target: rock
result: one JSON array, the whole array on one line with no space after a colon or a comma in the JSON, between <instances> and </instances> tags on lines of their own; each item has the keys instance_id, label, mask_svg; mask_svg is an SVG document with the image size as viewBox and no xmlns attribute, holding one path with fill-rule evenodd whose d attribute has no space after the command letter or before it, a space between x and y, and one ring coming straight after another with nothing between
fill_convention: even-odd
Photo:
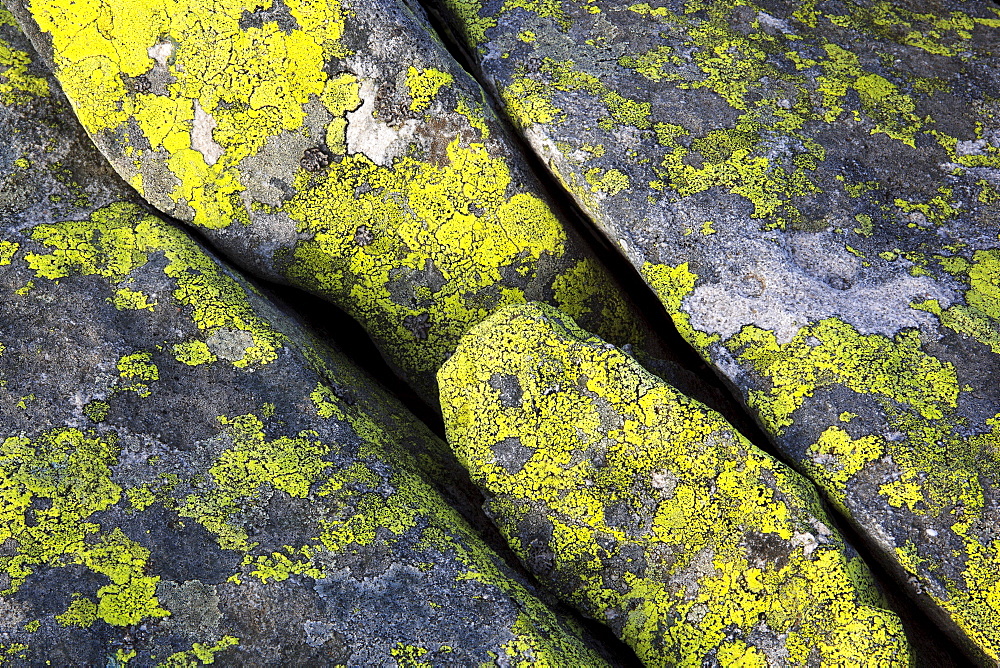
<instances>
[{"instance_id":1,"label":"rock","mask_svg":"<svg viewBox=\"0 0 1000 668\"><path fill-rule=\"evenodd\" d=\"M815 489L799 475L751 444L717 413L688 398L643 369L631 356L578 328L569 318L544 304L506 307L469 332L439 374L448 441L489 498L486 508L526 566L545 584L586 614L607 623L650 666L744 665L909 666L908 646L899 618L882 607L866 566L828 522Z\"/></svg>"},{"instance_id":2,"label":"rock","mask_svg":"<svg viewBox=\"0 0 1000 668\"><path fill-rule=\"evenodd\" d=\"M429 29L422 11L397 0L338 3L281 0L249 6L174 0L123 6L11 0L10 5L42 53L49 55L62 86L86 129L117 170L161 211L196 226L222 253L260 276L305 288L335 303L363 324L387 359L426 401L436 405L434 374L465 331L499 306L538 299L558 306L610 340L643 346L640 322L620 289L549 201L473 79L461 69Z\"/></svg>"},{"instance_id":3,"label":"rock","mask_svg":"<svg viewBox=\"0 0 1000 668\"><path fill-rule=\"evenodd\" d=\"M0 660L6 665L328 665L548 663L567 666L603 664L573 622L546 606L419 474L418 462L445 445L350 361L317 341L176 225L157 218L107 166L74 121L52 80L44 78L8 13L0 9L0 124L8 141L0 142Z\"/></svg>"},{"instance_id":4,"label":"rock","mask_svg":"<svg viewBox=\"0 0 1000 668\"><path fill-rule=\"evenodd\" d=\"M906 587L979 662L1000 662L1000 384L1000 250L997 239L1000 210L1000 7L990 2L759 1L755 2L510 2L503 4L441 0L486 80L532 147L600 228L621 247L656 292L689 342L733 384L784 454L817 483Z\"/></svg>"}]
</instances>

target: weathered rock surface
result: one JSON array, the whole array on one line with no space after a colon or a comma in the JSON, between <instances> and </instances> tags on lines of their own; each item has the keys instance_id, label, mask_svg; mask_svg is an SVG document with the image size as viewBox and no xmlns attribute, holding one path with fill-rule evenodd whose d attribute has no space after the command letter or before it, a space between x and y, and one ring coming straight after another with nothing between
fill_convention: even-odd
<instances>
[{"instance_id":1,"label":"weathered rock surface","mask_svg":"<svg viewBox=\"0 0 1000 668\"><path fill-rule=\"evenodd\" d=\"M0 9L0 287L0 663L7 665L358 665L600 665L573 626L554 613L507 569L418 472L417 460L445 445L339 353L320 344L177 227L154 216L103 161L32 57L10 14Z\"/></svg>"},{"instance_id":2,"label":"weathered rock surface","mask_svg":"<svg viewBox=\"0 0 1000 668\"><path fill-rule=\"evenodd\" d=\"M60 0L8 1L43 54L47 54L84 127L119 172L161 211L197 226L226 256L266 277L303 287L336 303L362 323L387 358L427 401L436 404L434 373L466 330L498 307L531 299L551 302L612 341L640 343L636 317L599 262L553 210L475 83L428 30L422 13L399 1L276 0L247 5L243 3L165 0L140 4L67 3Z\"/></svg>"},{"instance_id":3,"label":"weathered rock surface","mask_svg":"<svg viewBox=\"0 0 1000 668\"><path fill-rule=\"evenodd\" d=\"M720 2L696 0L635 3L439 0L514 122L583 208L644 274L692 345L734 384L775 441L852 521L900 579L980 661L1000 661L1000 326L1000 80L1000 6L986 1L884 2L880 0Z\"/></svg>"},{"instance_id":4,"label":"weathered rock surface","mask_svg":"<svg viewBox=\"0 0 1000 668\"><path fill-rule=\"evenodd\" d=\"M814 486L751 444L716 413L691 400L651 374L621 350L579 329L568 317L543 304L506 307L470 331L438 374L449 442L489 497L487 509L524 562L541 580L587 614L608 623L651 666L909 665L908 645L898 618L881 606L863 562L828 524Z\"/></svg>"}]
</instances>

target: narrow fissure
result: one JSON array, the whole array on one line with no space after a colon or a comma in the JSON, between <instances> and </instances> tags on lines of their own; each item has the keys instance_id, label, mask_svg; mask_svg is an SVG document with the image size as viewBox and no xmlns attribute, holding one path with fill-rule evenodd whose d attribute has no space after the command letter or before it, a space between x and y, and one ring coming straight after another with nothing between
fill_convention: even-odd
<instances>
[{"instance_id":1,"label":"narrow fissure","mask_svg":"<svg viewBox=\"0 0 1000 668\"><path fill-rule=\"evenodd\" d=\"M253 275L236 266L227 258L220 258L221 262L229 267L263 294L269 302L320 339L330 344L359 368L371 377L442 440L446 441L443 421L439 411L422 400L389 366L363 327L343 310L328 301L295 287L276 284ZM642 667L642 663L631 648L618 639L605 624L583 616L551 595L532 573L525 569L500 532L482 510L485 497L456 461L456 468L463 479L450 481L465 493L464 501L472 501L470 505L458 504L457 510L492 551L501 557L507 566L536 590L542 600L559 613L581 625L597 651L613 666L620 668ZM180 225L206 248L213 249L213 244L196 228L180 223L149 207L152 214L175 225ZM435 481L429 481L447 498L449 494Z\"/></svg>"},{"instance_id":2,"label":"narrow fissure","mask_svg":"<svg viewBox=\"0 0 1000 668\"><path fill-rule=\"evenodd\" d=\"M346 357L371 376L444 441L444 425L439 411L429 406L404 382L395 375L361 325L339 308L320 298L294 287L283 286L248 277L255 286L273 303L322 339L333 344ZM541 598L560 613L580 623L596 644L595 649L600 652L611 665L623 668L638 667L642 665L632 649L623 643L602 623L585 617L551 596L533 574L526 570L494 524L481 510L485 498L466 473L461 480L451 481L468 494L466 500L472 500L476 514L470 517L461 507L457 509L485 542L510 568L542 594ZM458 470L462 475L466 470L459 465Z\"/></svg>"},{"instance_id":3,"label":"narrow fissure","mask_svg":"<svg viewBox=\"0 0 1000 668\"><path fill-rule=\"evenodd\" d=\"M618 247L609 240L543 163L515 126L476 63L436 6L423 0L417 0L423 8L432 26L453 58L478 82L512 141L518 146L531 170L542 186L544 192L587 244L595 250L607 268L646 318L666 349L671 351L685 368L719 393L713 397L688 394L721 414L754 444L787 466L801 473L800 469L783 455L743 403L740 391L708 365L680 334L660 301ZM890 608L900 616L913 647L917 668L962 668L974 666L965 653L906 593L901 592L879 559L850 523L826 498L825 494L816 486L826 513L847 542L857 551L871 571L879 587L885 594Z\"/></svg>"},{"instance_id":4,"label":"narrow fissure","mask_svg":"<svg viewBox=\"0 0 1000 668\"><path fill-rule=\"evenodd\" d=\"M720 413L753 443L776 458L782 458L768 436L742 404L738 392L711 368L680 334L661 302L617 245L610 241L545 165L515 126L472 58L456 38L447 21L434 6L422 5L432 26L452 56L479 84L510 139L520 151L532 173L539 182L545 196L560 213L562 217L595 253L641 313L665 350L669 351L676 362L706 385L709 392L691 386L689 395Z\"/></svg>"}]
</instances>

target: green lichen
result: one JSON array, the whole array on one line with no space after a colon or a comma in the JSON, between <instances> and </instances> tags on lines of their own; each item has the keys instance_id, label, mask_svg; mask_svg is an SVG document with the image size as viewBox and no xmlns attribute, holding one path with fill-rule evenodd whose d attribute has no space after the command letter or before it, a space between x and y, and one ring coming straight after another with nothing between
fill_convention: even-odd
<instances>
[{"instance_id":1,"label":"green lichen","mask_svg":"<svg viewBox=\"0 0 1000 668\"><path fill-rule=\"evenodd\" d=\"M0 266L9 265L20 246L17 242L15 242L4 240L0 240Z\"/></svg>"},{"instance_id":2,"label":"green lichen","mask_svg":"<svg viewBox=\"0 0 1000 668\"><path fill-rule=\"evenodd\" d=\"M107 402L98 400L93 400L84 405L83 410L84 414L91 420L94 422L102 422L107 418L110 407Z\"/></svg>"},{"instance_id":3,"label":"green lichen","mask_svg":"<svg viewBox=\"0 0 1000 668\"><path fill-rule=\"evenodd\" d=\"M413 111L423 111L429 108L432 100L443 86L453 83L454 77L449 73L430 68L419 70L411 66L407 72L405 81L412 100L409 108Z\"/></svg>"},{"instance_id":4,"label":"green lichen","mask_svg":"<svg viewBox=\"0 0 1000 668\"><path fill-rule=\"evenodd\" d=\"M12 658L25 659L27 650L29 650L29 645L15 642L15 643L0 644L0 665L8 664Z\"/></svg>"},{"instance_id":5,"label":"green lichen","mask_svg":"<svg viewBox=\"0 0 1000 668\"><path fill-rule=\"evenodd\" d=\"M97 604L91 599L75 593L72 601L66 611L62 614L55 616L56 621L63 626L77 626L83 628L89 628L98 618L97 612L98 610Z\"/></svg>"},{"instance_id":6,"label":"green lichen","mask_svg":"<svg viewBox=\"0 0 1000 668\"><path fill-rule=\"evenodd\" d=\"M385 72L362 79L346 61L335 76L329 64L348 55L340 41L348 15L336 3L286 2L298 26L285 32L274 22L240 29L243 5L226 2L205 18L181 0L151 0L124 13L102 6L64 5L63 0L31 0L30 10L40 29L51 36L57 74L85 126L125 176L157 207L202 227L221 228L238 221L255 226L259 217L290 217L297 226L297 238L259 260L294 283L336 302L364 325L393 364L429 399L434 395L433 372L454 347L459 336L497 307L545 294L556 279L565 284L586 254L519 169L516 151L490 130L498 122L487 110L483 91L444 66L402 59ZM409 92L409 112L428 112L433 104L442 116L416 121L416 135L398 156L366 155L364 146L347 148L348 115L364 112L379 124L382 101L392 78ZM282 164L278 180L292 181L293 197L264 201L253 189L271 181L260 173L259 160L272 161L267 152L304 136L316 142L330 164ZM651 108L605 89L602 93L612 124L641 124ZM603 196L623 191L630 179L623 171L603 170L590 187ZM565 63L551 63L551 70L566 90L599 85ZM606 307L581 306L592 313L623 312L625 302L607 275L598 281L609 289ZM162 308L138 295L122 291L114 304L130 309ZM193 365L209 360L205 352L188 346L175 352ZM151 80L168 74L175 79L164 91L144 92ZM594 327L609 337L626 326L610 322L605 329ZM317 119L327 119L323 137L314 137ZM375 89L375 109L367 111L371 89Z\"/></svg>"},{"instance_id":7,"label":"green lichen","mask_svg":"<svg viewBox=\"0 0 1000 668\"><path fill-rule=\"evenodd\" d=\"M883 134L915 150L920 137L936 142L955 163L970 167L997 166L1000 151L988 143L981 154L957 154L957 139L942 129L921 107L951 86L946 80L915 76L890 65L884 70L833 39L837 32L817 29L819 20L869 33L949 57L967 59L972 30L994 27L998 19L960 13L937 17L879 2L875 8L852 2L845 16L819 13L813 3L802 3L792 16L814 29L804 36L793 21L788 30L765 30L760 6L741 1L739 10L756 17L747 28L735 25L733 4L706 0L688 0L679 7L653 7L645 3L629 7L654 43L644 53L603 48L609 40L597 23L573 26L574 38L590 71L582 71L575 61L555 60L540 40L520 41L519 60L542 63L539 68L518 65L497 82L505 107L519 126L550 125L548 136L563 152L564 163L555 167L559 177L588 209L603 217L601 200L588 197L587 175L598 175L597 167L574 159L587 137L568 135L578 120L611 131L621 124L641 131L659 125L636 88L643 88L617 70L593 66L614 57L618 66L664 87L674 87L673 98L681 91L703 89L719 95L740 114L733 127L694 131L682 128L661 144L668 149L642 185L630 170L652 158L652 150L629 152L599 168L629 174L632 187L620 191L625 197L649 188L677 201L718 186L749 201L765 229L809 226L812 221L800 202L828 190L822 167L828 152L818 139L815 128L839 123L862 124L869 134ZM961 212L951 192L923 201L882 193L880 207L887 216L895 209L921 212L935 225L954 218ZM579 10L569 2L543 6L526 2L518 5L559 30L569 25L556 15L579 16ZM468 6L445 0L458 23L466 28L485 18ZM586 104L587 118L579 117L573 96L583 94L605 105L607 117ZM858 233L869 237L876 225L869 212L856 212L869 220ZM497 29L496 41L504 39L503 29ZM501 16L515 7L503 6Z\"/></svg>"},{"instance_id":8,"label":"green lichen","mask_svg":"<svg viewBox=\"0 0 1000 668\"><path fill-rule=\"evenodd\" d=\"M110 301L120 310L147 310L152 312L157 304L149 301L149 295L139 291L134 291L127 288L123 288L116 291L115 295Z\"/></svg>"},{"instance_id":9,"label":"green lichen","mask_svg":"<svg viewBox=\"0 0 1000 668\"><path fill-rule=\"evenodd\" d=\"M591 187L591 192L596 193L602 193L609 196L613 196L628 189L630 185L630 180L628 176L620 171L615 169L608 170L603 172L598 168L593 168L584 175L587 182Z\"/></svg>"},{"instance_id":10,"label":"green lichen","mask_svg":"<svg viewBox=\"0 0 1000 668\"><path fill-rule=\"evenodd\" d=\"M797 475L751 445L716 414L645 372L631 357L584 332L552 308L534 304L504 309L470 332L438 374L449 441L475 481L488 492L490 510L515 551L551 588L591 616L611 621L647 665L699 665L710 652L726 665L770 665L762 650L738 639L762 623L791 664L817 660L830 665L908 665L907 647L899 620L876 604L878 598L863 567L847 563L840 538L826 528L816 493ZM772 545L766 558L756 551Z\"/></svg>"},{"instance_id":11,"label":"green lichen","mask_svg":"<svg viewBox=\"0 0 1000 668\"><path fill-rule=\"evenodd\" d=\"M318 579L326 574L321 554L338 554L385 540L415 541L423 549L451 555L463 569L458 578L470 578L508 591L526 603L523 620L514 625L511 657L522 661L530 657L542 665L562 666L595 665L595 658L575 650L562 632L548 626L550 615L535 598L523 595L523 590L500 574L486 549L458 517L423 480L399 464L408 462L409 456L398 450L394 439L381 424L351 407L330 411L334 396L329 388L321 385L311 394L319 417L346 419L365 442L354 464L338 467L329 460L341 446L322 442L313 431L267 439L262 419L252 414L220 419L234 445L219 456L207 471L212 484L208 490L184 494L178 510L182 517L192 518L215 535L220 547L243 552L242 572L263 581L283 581L296 574ZM316 540L299 546L286 546L282 552L261 553L247 532L239 513L267 488L298 498L310 498L325 513L302 520L315 527ZM162 488L151 493L158 499L172 498L174 486L166 479ZM394 471L386 477L384 461L394 461ZM241 581L238 573L232 581Z\"/></svg>"},{"instance_id":12,"label":"green lichen","mask_svg":"<svg viewBox=\"0 0 1000 668\"><path fill-rule=\"evenodd\" d=\"M420 388L428 387L431 375L452 350L459 336L497 307L527 301L526 290L503 276L512 272L529 283L538 281L539 265L556 259L569 265L551 280L561 296L573 291L597 297L604 303L599 313L616 316L614 320L602 321L605 334L614 340L638 340L624 300L614 289L608 275L590 260L572 260L565 229L539 197L515 190L508 164L490 154L482 143L461 144L457 138L446 147L447 159L442 166L402 156L390 168L379 166L362 154L346 156L319 175L300 170L294 185L297 193L284 208L312 240L298 243L288 273L294 280L337 302L350 305L349 310L384 347L393 349L393 359ZM595 311L587 299L564 299L564 305L575 318ZM408 287L406 278L439 271L440 281L424 279L418 287ZM360 227L371 240L362 244L357 243ZM369 190L358 192L358 183L368 184Z\"/></svg>"},{"instance_id":13,"label":"green lichen","mask_svg":"<svg viewBox=\"0 0 1000 668\"><path fill-rule=\"evenodd\" d=\"M965 292L966 304L956 304L944 310L936 300L914 303L911 307L932 313L940 319L941 325L959 333L970 337L989 347L995 354L1000 354L1000 276L1000 251L992 250L975 251L972 263L958 256L941 258L940 262L947 272L958 275L966 274L971 288Z\"/></svg>"},{"instance_id":14,"label":"green lichen","mask_svg":"<svg viewBox=\"0 0 1000 668\"><path fill-rule=\"evenodd\" d=\"M32 62L32 58L28 53L18 50L5 40L0 39L0 103L6 106L24 105L35 99L48 97L50 93L48 82L43 76L39 76L28 73L28 67ZM8 11L0 7L0 25L17 25Z\"/></svg>"},{"instance_id":15,"label":"green lichen","mask_svg":"<svg viewBox=\"0 0 1000 668\"><path fill-rule=\"evenodd\" d=\"M690 271L688 263L683 263L675 267L647 262L642 266L641 273L645 281L653 290L671 317L680 334L694 347L707 357L709 346L721 338L717 335L708 335L694 328L690 323L690 315L682 310L681 306L684 298L693 291L697 276Z\"/></svg>"},{"instance_id":16,"label":"green lichen","mask_svg":"<svg viewBox=\"0 0 1000 668\"><path fill-rule=\"evenodd\" d=\"M566 30L571 26L571 22L564 8L562 0L506 0L501 10L503 12L519 9L523 9L542 17L554 20L562 29Z\"/></svg>"},{"instance_id":17,"label":"green lichen","mask_svg":"<svg viewBox=\"0 0 1000 668\"><path fill-rule=\"evenodd\" d=\"M893 338L877 334L863 335L850 325L836 318L828 318L800 330L790 342L779 344L774 333L751 325L744 326L740 333L726 341L726 346L737 354L739 360L770 380L771 390L750 390L748 401L772 430L779 434L794 422L793 414L817 389L839 384L856 392L881 398L912 409L925 419L939 419L956 407L959 390L956 373L952 364L941 361L923 351L919 334L912 330L902 331Z\"/></svg>"},{"instance_id":18,"label":"green lichen","mask_svg":"<svg viewBox=\"0 0 1000 668\"><path fill-rule=\"evenodd\" d=\"M821 470L820 475L839 488L844 488L849 479L855 474L864 469L867 464L878 459L884 453L885 445L883 439L870 435L853 440L846 431L836 426L832 426L823 431L817 442L811 445L809 451L810 459L805 462L806 469L812 471ZM831 462L831 466L818 467L817 463Z\"/></svg>"},{"instance_id":19,"label":"green lichen","mask_svg":"<svg viewBox=\"0 0 1000 668\"><path fill-rule=\"evenodd\" d=\"M235 221L250 222L240 196L246 186L238 168L241 161L258 153L271 136L301 129L306 115L304 106L312 96L328 102L334 82L322 72L325 59L347 53L341 44L345 21L339 3L289 0L285 3L299 26L286 34L274 21L241 29L242 5L229 2L208 13L198 12L175 0L150 0L123 12L102 4L33 0L29 7L40 29L51 36L57 75L67 96L76 102L77 117L92 135L118 130L133 120L152 149L170 153L165 165L179 182L171 193L161 193L161 182L150 183L139 173L131 183L156 202L165 196L192 207L194 224L210 228L224 227ZM175 78L166 97L151 92L131 94L126 81L149 73L156 67L165 67ZM203 117L221 151L217 158L209 158L194 138L196 117ZM203 48L209 39L214 48Z\"/></svg>"},{"instance_id":20,"label":"green lichen","mask_svg":"<svg viewBox=\"0 0 1000 668\"><path fill-rule=\"evenodd\" d=\"M480 47L487 41L486 32L498 24L495 15L491 13L482 16L483 3L478 0L446 0L445 4L449 10L462 19L462 27L466 38L474 48Z\"/></svg>"},{"instance_id":21,"label":"green lichen","mask_svg":"<svg viewBox=\"0 0 1000 668\"><path fill-rule=\"evenodd\" d=\"M402 643L398 643L390 652L397 666L401 668L431 668L432 664L419 660L428 653L428 649L414 645L409 645Z\"/></svg>"},{"instance_id":22,"label":"green lichen","mask_svg":"<svg viewBox=\"0 0 1000 668\"><path fill-rule=\"evenodd\" d=\"M233 636L225 635L219 640L211 644L203 643L194 643L191 650L174 653L164 661L158 664L156 668L192 668L203 665L215 664L216 654L224 651L239 644L239 638Z\"/></svg>"},{"instance_id":23,"label":"green lichen","mask_svg":"<svg viewBox=\"0 0 1000 668\"><path fill-rule=\"evenodd\" d=\"M333 465L321 458L330 451L330 446L309 438L310 434L304 433L294 437L283 437L270 441L265 439L261 420L253 415L243 415L232 419L220 418L222 424L228 426L234 447L224 452L208 470L215 486L211 491L188 496L179 510L180 516L193 518L217 536L220 547L247 552L252 546L245 530L232 524L228 519L256 495L259 487L266 485L294 497L305 498L323 470Z\"/></svg>"},{"instance_id":24,"label":"green lichen","mask_svg":"<svg viewBox=\"0 0 1000 668\"><path fill-rule=\"evenodd\" d=\"M690 141L690 149L678 142L687 132L672 132L660 142L669 149L656 170L658 177L681 197L691 196L718 186L746 198L753 204L753 217L771 221L767 226L783 227L803 221L802 213L792 202L793 198L821 191L809 177L824 156L823 149L817 144L803 137L800 141L805 150L794 155L787 166L778 166L762 154L762 133L767 127L750 113L744 115L733 129L710 131L707 136ZM698 157L698 162L691 162L691 156Z\"/></svg>"},{"instance_id":25,"label":"green lichen","mask_svg":"<svg viewBox=\"0 0 1000 668\"><path fill-rule=\"evenodd\" d=\"M937 564L926 558L926 550L909 539L895 549L898 561L917 581L934 583L926 591L986 656L998 655L996 613L1000 595L1000 553L971 528L985 522L986 487L1000 481L1000 431L997 417L976 428L956 412L962 394L972 388L959 386L954 366L925 352L917 331L905 330L892 338L879 335L863 335L839 320L829 319L803 329L788 343L778 344L773 334L749 325L725 343L741 361L766 379L772 389L749 391L749 401L770 430L778 434L798 420L796 413L808 398L825 388L844 387L875 401L885 426L866 418L861 423L867 432L854 437L835 425L825 429L808 449L802 466L844 513L856 512L847 497L857 475L870 480L870 464L890 461L896 472L877 491L888 506L927 517L936 524L935 532L952 531L960 547L960 575L944 575ZM942 313L936 301L921 306L935 314L957 316L959 307L988 317L978 308L991 308L991 259L979 254L976 284L985 296L976 309L958 305Z\"/></svg>"},{"instance_id":26,"label":"green lichen","mask_svg":"<svg viewBox=\"0 0 1000 668\"><path fill-rule=\"evenodd\" d=\"M154 592L160 577L144 574L150 552L125 536L118 528L104 533L99 525L87 521L93 514L111 507L120 500L123 489L111 480L111 467L115 464L120 449L114 436L100 437L70 428L56 428L48 431L33 439L17 436L7 437L0 446L0 478L5 482L0 489L0 542L10 539L17 541L18 549L14 556L0 556L0 570L10 578L10 584L3 594L15 593L38 567L57 567L76 563L111 580L96 590L96 617L112 625L128 626L146 619L167 616L168 612L159 606ZM81 604L74 602L66 619L77 619Z\"/></svg>"},{"instance_id":27,"label":"green lichen","mask_svg":"<svg viewBox=\"0 0 1000 668\"><path fill-rule=\"evenodd\" d=\"M213 354L206 343L200 340L192 340L173 345L173 351L176 359L181 362L190 366L195 366L212 362L217 361L217 357Z\"/></svg>"},{"instance_id":28,"label":"green lichen","mask_svg":"<svg viewBox=\"0 0 1000 668\"><path fill-rule=\"evenodd\" d=\"M959 11L922 13L898 4L881 0L872 4L852 2L846 4L847 14L828 16L832 23L850 28L901 44L918 48L935 55L951 57L969 58L973 31L979 26L994 28L1000 27L1000 18L975 17ZM985 10L1000 17L1000 10L986 6Z\"/></svg>"},{"instance_id":29,"label":"green lichen","mask_svg":"<svg viewBox=\"0 0 1000 668\"><path fill-rule=\"evenodd\" d=\"M87 220L42 224L32 230L32 239L51 249L49 254L27 253L24 259L39 278L58 280L75 274L103 276L121 291L133 272L140 271L155 254L162 253L168 261L162 272L176 283L172 295L177 303L186 308L192 321L209 335L223 328L231 328L248 332L255 342L241 359L231 363L237 367L268 363L276 359L284 339L255 313L248 304L246 289L221 271L216 263L181 231L144 212L133 204L119 202L96 210Z\"/></svg>"},{"instance_id":30,"label":"green lichen","mask_svg":"<svg viewBox=\"0 0 1000 668\"><path fill-rule=\"evenodd\" d=\"M139 352L133 354L124 356L119 359L117 366L121 378L129 380L136 379L150 381L154 381L159 379L159 374L157 366L151 362L152 354L148 352Z\"/></svg>"}]
</instances>

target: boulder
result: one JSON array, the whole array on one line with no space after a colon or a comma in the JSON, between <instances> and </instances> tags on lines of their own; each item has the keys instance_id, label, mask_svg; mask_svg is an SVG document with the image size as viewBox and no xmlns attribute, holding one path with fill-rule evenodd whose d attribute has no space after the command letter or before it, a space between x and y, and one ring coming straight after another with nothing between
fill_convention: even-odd
<instances>
[{"instance_id":1,"label":"boulder","mask_svg":"<svg viewBox=\"0 0 1000 668\"><path fill-rule=\"evenodd\" d=\"M445 445L345 356L323 344L176 225L157 216L110 170L79 127L53 81L46 78L9 14L0 9L0 125L9 141L0 142L0 661L5 665L354 665L603 665L574 622L551 608L487 546L421 472Z\"/></svg>"},{"instance_id":2,"label":"boulder","mask_svg":"<svg viewBox=\"0 0 1000 668\"><path fill-rule=\"evenodd\" d=\"M602 231L619 245L658 296L690 343L734 386L785 457L817 483L905 587L979 662L1000 662L1000 384L1000 225L1000 5L983 0L922 2L758 0L737 3L697 0L624 3L438 0L489 87L532 147Z\"/></svg>"},{"instance_id":3,"label":"boulder","mask_svg":"<svg viewBox=\"0 0 1000 668\"><path fill-rule=\"evenodd\" d=\"M646 334L625 295L543 192L520 151L497 120L478 84L459 66L429 28L422 10L399 0L341 1L270 0L253 4L165 0L139 5L9 0L9 4L42 54L46 55L84 127L118 172L158 209L193 226L229 258L259 276L301 287L332 301L362 323L391 365L430 403L437 404L434 374L465 331L499 306L538 299L556 305L611 341L643 345Z\"/></svg>"},{"instance_id":4,"label":"boulder","mask_svg":"<svg viewBox=\"0 0 1000 668\"><path fill-rule=\"evenodd\" d=\"M486 508L526 566L545 584L589 616L605 622L635 650L646 666L910 666L908 644L899 619L883 607L865 564L830 525L812 484L750 443L723 418L649 373L628 354L579 328L569 318L544 304L506 307L470 331L438 375L449 443L488 497Z\"/></svg>"}]
</instances>

